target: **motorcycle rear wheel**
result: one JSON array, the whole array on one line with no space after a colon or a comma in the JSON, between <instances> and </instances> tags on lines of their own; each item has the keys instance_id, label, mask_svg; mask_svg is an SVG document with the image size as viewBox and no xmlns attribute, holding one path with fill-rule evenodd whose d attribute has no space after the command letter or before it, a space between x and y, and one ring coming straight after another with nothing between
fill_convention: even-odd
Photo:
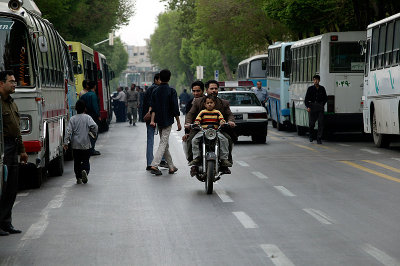
<instances>
[{"instance_id":1,"label":"motorcycle rear wheel","mask_svg":"<svg viewBox=\"0 0 400 266\"><path fill-rule=\"evenodd\" d=\"M207 173L205 183L205 189L207 194L212 194L213 192L213 185L215 178L215 161L210 161L212 160L208 161L207 162Z\"/></svg>"}]
</instances>

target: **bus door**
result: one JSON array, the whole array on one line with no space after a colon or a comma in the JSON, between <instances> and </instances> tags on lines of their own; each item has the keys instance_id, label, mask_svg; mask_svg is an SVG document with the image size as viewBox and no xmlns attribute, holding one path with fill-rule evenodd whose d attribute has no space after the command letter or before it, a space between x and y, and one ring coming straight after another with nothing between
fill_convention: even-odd
<instances>
[{"instance_id":1,"label":"bus door","mask_svg":"<svg viewBox=\"0 0 400 266\"><path fill-rule=\"evenodd\" d=\"M330 43L330 71L334 76L333 84L326 84L325 87L333 85L334 91L334 99L328 95L327 111L337 113L362 113L361 99L363 94L363 73L365 64L364 58L360 53L360 45L356 42L350 42L346 43ZM324 81L321 81L321 85L324 85Z\"/></svg>"},{"instance_id":2,"label":"bus door","mask_svg":"<svg viewBox=\"0 0 400 266\"><path fill-rule=\"evenodd\" d=\"M0 115L0 198L2 194L3 185L7 177L7 171L5 171L3 161L4 155L4 151L3 132L3 122L2 115ZM1 112L1 102L0 100L0 114Z\"/></svg>"}]
</instances>

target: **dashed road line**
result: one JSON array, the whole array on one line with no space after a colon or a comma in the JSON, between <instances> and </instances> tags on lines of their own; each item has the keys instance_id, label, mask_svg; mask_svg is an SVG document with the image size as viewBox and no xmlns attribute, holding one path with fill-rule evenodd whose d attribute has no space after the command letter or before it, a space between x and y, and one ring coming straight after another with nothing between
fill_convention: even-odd
<instances>
[{"instance_id":1,"label":"dashed road line","mask_svg":"<svg viewBox=\"0 0 400 266\"><path fill-rule=\"evenodd\" d=\"M293 145L307 150L315 152L319 152L317 150L310 147L308 147L303 145L292 143L291 144Z\"/></svg>"},{"instance_id":2,"label":"dashed road line","mask_svg":"<svg viewBox=\"0 0 400 266\"><path fill-rule=\"evenodd\" d=\"M280 137L285 135L272 131L269 130L268 133L269 133L276 136L280 136Z\"/></svg>"},{"instance_id":3,"label":"dashed road line","mask_svg":"<svg viewBox=\"0 0 400 266\"><path fill-rule=\"evenodd\" d=\"M274 186L277 190L281 192L284 196L293 197L297 195L294 194L286 188L283 186Z\"/></svg>"},{"instance_id":4,"label":"dashed road line","mask_svg":"<svg viewBox=\"0 0 400 266\"><path fill-rule=\"evenodd\" d=\"M308 208L307 209L303 209L303 211L304 211L313 217L321 223L326 225L333 224L334 222L332 218L331 218L326 214L319 210Z\"/></svg>"},{"instance_id":5,"label":"dashed road line","mask_svg":"<svg viewBox=\"0 0 400 266\"><path fill-rule=\"evenodd\" d=\"M274 265L279 266L294 266L294 265L290 260L276 245L268 244L262 244L261 247L270 259Z\"/></svg>"},{"instance_id":6,"label":"dashed road line","mask_svg":"<svg viewBox=\"0 0 400 266\"><path fill-rule=\"evenodd\" d=\"M400 161L400 158L390 158L394 160Z\"/></svg>"},{"instance_id":7,"label":"dashed road line","mask_svg":"<svg viewBox=\"0 0 400 266\"><path fill-rule=\"evenodd\" d=\"M373 174L382 178L390 180L396 182L400 183L400 179L398 178L393 177L376 171L360 165L349 161L340 161L340 162L348 165L368 173Z\"/></svg>"},{"instance_id":8,"label":"dashed road line","mask_svg":"<svg viewBox=\"0 0 400 266\"><path fill-rule=\"evenodd\" d=\"M351 145L345 144L340 144L342 143L338 144L339 145L345 147L351 147Z\"/></svg>"},{"instance_id":9,"label":"dashed road line","mask_svg":"<svg viewBox=\"0 0 400 266\"><path fill-rule=\"evenodd\" d=\"M247 229L251 229L258 228L258 225L244 212L233 212L233 213L242 225Z\"/></svg>"},{"instance_id":10,"label":"dashed road line","mask_svg":"<svg viewBox=\"0 0 400 266\"><path fill-rule=\"evenodd\" d=\"M373 154L382 154L380 152L368 149L359 149L362 151L367 152Z\"/></svg>"},{"instance_id":11,"label":"dashed road line","mask_svg":"<svg viewBox=\"0 0 400 266\"><path fill-rule=\"evenodd\" d=\"M19 201L15 201L13 205L13 207L14 207L21 202Z\"/></svg>"},{"instance_id":12,"label":"dashed road line","mask_svg":"<svg viewBox=\"0 0 400 266\"><path fill-rule=\"evenodd\" d=\"M249 167L249 163L248 165L246 162L242 161L236 161L238 164L244 167Z\"/></svg>"},{"instance_id":13,"label":"dashed road line","mask_svg":"<svg viewBox=\"0 0 400 266\"><path fill-rule=\"evenodd\" d=\"M234 202L232 198L228 196L227 192L221 189L216 189L215 191L220 198L224 203Z\"/></svg>"},{"instance_id":14,"label":"dashed road line","mask_svg":"<svg viewBox=\"0 0 400 266\"><path fill-rule=\"evenodd\" d=\"M363 160L363 162L367 162L367 163L375 165L386 169L397 173L400 173L400 169L392 167L388 165L387 165L377 162L370 160Z\"/></svg>"},{"instance_id":15,"label":"dashed road line","mask_svg":"<svg viewBox=\"0 0 400 266\"><path fill-rule=\"evenodd\" d=\"M29 192L25 192L27 193L18 193L17 196L20 197L25 197L29 195Z\"/></svg>"},{"instance_id":16,"label":"dashed road line","mask_svg":"<svg viewBox=\"0 0 400 266\"><path fill-rule=\"evenodd\" d=\"M373 246L369 244L365 244L363 248L364 251L373 257L378 261L384 265L387 266L396 266L400 265L400 261L399 263L395 258L393 258L384 252Z\"/></svg>"},{"instance_id":17,"label":"dashed road line","mask_svg":"<svg viewBox=\"0 0 400 266\"><path fill-rule=\"evenodd\" d=\"M329 147L325 145L317 144L312 144L312 145L317 147L320 148L328 150L335 152L337 152L337 150L333 148Z\"/></svg>"},{"instance_id":18,"label":"dashed road line","mask_svg":"<svg viewBox=\"0 0 400 266\"><path fill-rule=\"evenodd\" d=\"M263 174L264 173L258 172L252 172L252 174L261 179L268 179L268 177Z\"/></svg>"}]
</instances>

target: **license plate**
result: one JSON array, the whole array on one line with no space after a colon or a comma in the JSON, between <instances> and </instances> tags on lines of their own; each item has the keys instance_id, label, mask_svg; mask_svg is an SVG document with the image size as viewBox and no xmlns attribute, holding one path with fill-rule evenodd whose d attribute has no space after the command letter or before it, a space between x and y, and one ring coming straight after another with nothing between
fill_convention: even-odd
<instances>
[{"instance_id":1,"label":"license plate","mask_svg":"<svg viewBox=\"0 0 400 266\"><path fill-rule=\"evenodd\" d=\"M234 114L235 121L236 120L243 120L243 114Z\"/></svg>"}]
</instances>

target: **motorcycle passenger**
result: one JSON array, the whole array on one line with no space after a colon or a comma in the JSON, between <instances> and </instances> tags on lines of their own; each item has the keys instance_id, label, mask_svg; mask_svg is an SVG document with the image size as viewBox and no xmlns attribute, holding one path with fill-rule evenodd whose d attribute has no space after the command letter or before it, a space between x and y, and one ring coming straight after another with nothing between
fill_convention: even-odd
<instances>
[{"instance_id":1,"label":"motorcycle passenger","mask_svg":"<svg viewBox=\"0 0 400 266\"><path fill-rule=\"evenodd\" d=\"M206 129L210 124L216 129L218 129L218 126L226 123L226 122L221 112L215 109L216 99L215 95L211 94L205 97L205 101L204 105L205 109L200 112L196 118L194 123L197 125L201 125L202 128ZM228 161L229 151L229 144L228 140L221 132L217 132L219 143L221 166L226 167L230 167L233 165ZM189 166L197 165L201 165L201 155L199 145L203 134L200 130L194 137L192 141L192 148L193 156L195 159L190 162Z\"/></svg>"},{"instance_id":2,"label":"motorcycle passenger","mask_svg":"<svg viewBox=\"0 0 400 266\"><path fill-rule=\"evenodd\" d=\"M234 117L230 109L229 101L220 98L216 98L215 109L221 112L223 116L232 129L236 126ZM190 124L193 124L195 119L200 112L203 108L205 100L205 96L193 99L193 106L187 114L185 118L185 128L190 128ZM205 83L206 91L207 95L212 95L218 96L219 83L215 80L210 80ZM229 160L232 164L232 156L233 140L235 137L233 131L226 133L227 129L224 129L224 132L222 132L229 142ZM190 141L196 133L193 129L188 136L187 141ZM188 148L188 160L191 160L192 156L192 150ZM221 171L224 171L225 173L229 173L229 169L225 167L222 167ZM191 169L191 174L194 174L196 169Z\"/></svg>"}]
</instances>

